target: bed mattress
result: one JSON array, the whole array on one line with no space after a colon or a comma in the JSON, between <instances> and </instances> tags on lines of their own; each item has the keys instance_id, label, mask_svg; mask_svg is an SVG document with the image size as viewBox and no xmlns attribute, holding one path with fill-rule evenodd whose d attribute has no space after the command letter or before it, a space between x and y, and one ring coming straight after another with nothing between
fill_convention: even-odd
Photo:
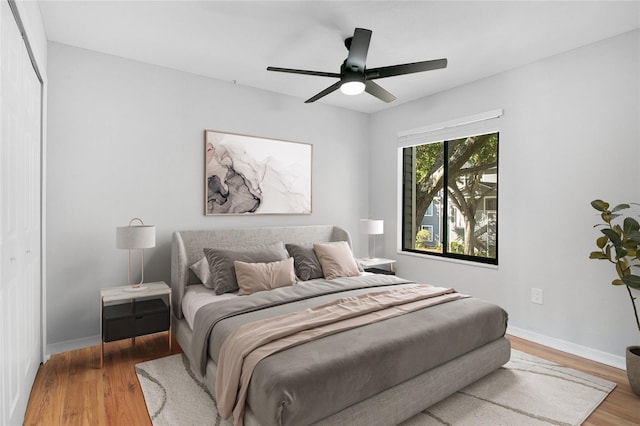
<instances>
[{"instance_id":1,"label":"bed mattress","mask_svg":"<svg viewBox=\"0 0 640 426\"><path fill-rule=\"evenodd\" d=\"M182 311L185 319L191 330L193 330L194 319L197 311L204 306L214 303L223 302L227 300L232 299L238 296L237 292L216 295L213 290L206 287L202 284L195 284L187 287L182 300Z\"/></svg>"},{"instance_id":2,"label":"bed mattress","mask_svg":"<svg viewBox=\"0 0 640 426\"><path fill-rule=\"evenodd\" d=\"M505 336L507 314L496 305L473 298L465 298L321 338L274 354L259 363L252 377L246 402L262 425L297 425L313 423L463 355ZM402 286L410 283L395 276L373 275L327 281L320 280L250 296L234 298L206 309L202 309L196 314L193 345L200 346L201 357L193 363L202 369L202 375L209 357L215 364L221 346L229 334L240 325L321 304L333 298L361 294L382 286ZM202 329L211 327L211 335L203 338ZM211 324L205 317L215 318Z\"/></svg>"}]
</instances>

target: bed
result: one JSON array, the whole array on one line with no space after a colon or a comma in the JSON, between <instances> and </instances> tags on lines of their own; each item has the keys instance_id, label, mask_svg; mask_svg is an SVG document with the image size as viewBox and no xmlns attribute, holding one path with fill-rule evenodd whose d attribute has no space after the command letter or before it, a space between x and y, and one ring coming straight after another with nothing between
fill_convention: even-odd
<instances>
[{"instance_id":1,"label":"bed","mask_svg":"<svg viewBox=\"0 0 640 426\"><path fill-rule=\"evenodd\" d=\"M507 315L499 306L471 297L461 297L454 300L436 303L432 306L319 337L282 349L259 361L248 382L240 422L250 426L291 425L396 425L504 365L510 358L510 344L505 336ZM343 300L394 291L412 291L419 285L392 275L362 274L350 277L298 279L294 285L237 297L235 291L218 294L205 287L199 270L204 258L215 264L211 252L260 252L261 248L283 243L306 249L351 245L350 233L339 227L330 225L178 231L173 234L171 271L173 331L193 370L212 395L216 395L216 378L222 350L228 337L240 328L247 328L273 317L277 319L339 299Z\"/></svg>"}]
</instances>

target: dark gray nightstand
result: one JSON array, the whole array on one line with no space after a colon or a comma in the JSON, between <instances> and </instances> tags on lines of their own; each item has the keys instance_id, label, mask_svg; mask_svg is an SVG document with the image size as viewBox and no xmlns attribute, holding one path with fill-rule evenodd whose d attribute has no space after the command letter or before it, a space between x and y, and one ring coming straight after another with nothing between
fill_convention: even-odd
<instances>
[{"instance_id":1,"label":"dark gray nightstand","mask_svg":"<svg viewBox=\"0 0 640 426\"><path fill-rule=\"evenodd\" d=\"M132 338L135 346L135 337L159 332L168 331L169 350L171 350L171 288L164 282L155 282L151 283L144 283L143 289L133 289L130 285L100 289L101 298L100 307L100 332L101 350L100 367L103 368L104 358L104 343L127 338ZM162 296L167 296L168 304L164 302Z\"/></svg>"}]
</instances>

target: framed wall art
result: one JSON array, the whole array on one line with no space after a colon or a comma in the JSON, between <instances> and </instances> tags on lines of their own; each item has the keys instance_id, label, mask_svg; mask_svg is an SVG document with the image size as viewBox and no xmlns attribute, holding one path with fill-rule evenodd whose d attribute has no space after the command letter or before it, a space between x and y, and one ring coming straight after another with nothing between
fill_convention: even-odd
<instances>
[{"instance_id":1,"label":"framed wall art","mask_svg":"<svg viewBox=\"0 0 640 426\"><path fill-rule=\"evenodd\" d=\"M312 144L285 141L209 130L205 130L205 215L238 214L310 214L312 202L311 190L312 162Z\"/></svg>"}]
</instances>

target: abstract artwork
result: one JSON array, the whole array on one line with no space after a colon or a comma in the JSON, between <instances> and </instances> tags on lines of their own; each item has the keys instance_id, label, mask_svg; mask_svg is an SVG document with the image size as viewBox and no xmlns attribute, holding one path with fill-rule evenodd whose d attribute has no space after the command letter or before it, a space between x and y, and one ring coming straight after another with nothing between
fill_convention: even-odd
<instances>
[{"instance_id":1,"label":"abstract artwork","mask_svg":"<svg viewBox=\"0 0 640 426\"><path fill-rule=\"evenodd\" d=\"M311 178L312 148L311 144L284 141L215 131L205 130L205 215L234 214L311 214Z\"/></svg>"}]
</instances>

